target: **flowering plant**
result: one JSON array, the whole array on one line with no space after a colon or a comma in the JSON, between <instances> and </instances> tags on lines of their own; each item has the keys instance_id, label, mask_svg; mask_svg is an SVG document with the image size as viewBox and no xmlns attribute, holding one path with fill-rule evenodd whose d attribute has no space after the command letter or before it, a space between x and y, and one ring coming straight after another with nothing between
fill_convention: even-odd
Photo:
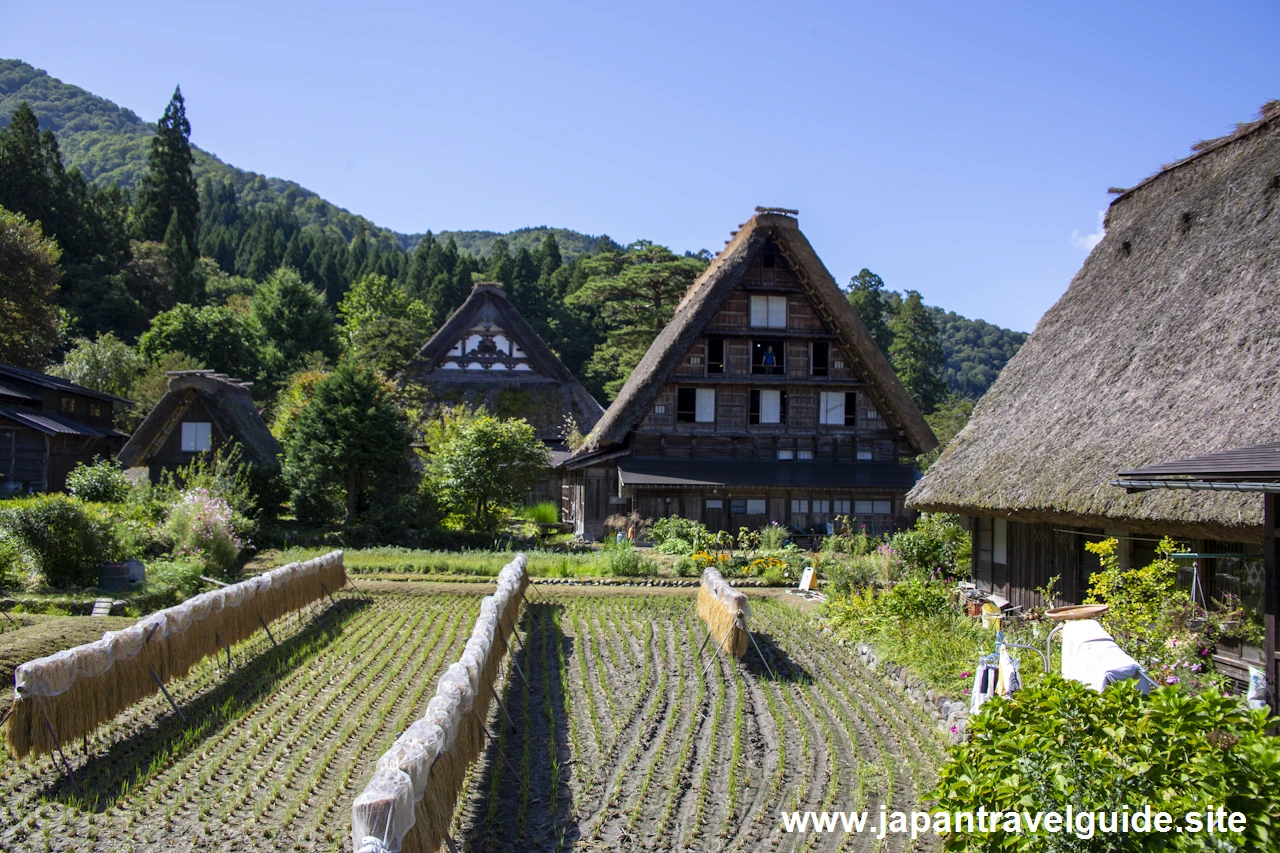
<instances>
[{"instance_id":1,"label":"flowering plant","mask_svg":"<svg viewBox=\"0 0 1280 853\"><path fill-rule=\"evenodd\" d=\"M237 520L228 502L206 488L195 488L184 491L170 509L164 528L165 535L172 544L174 556L194 559L203 563L208 569L224 572L231 569L243 548L253 547L236 532Z\"/></svg>"}]
</instances>

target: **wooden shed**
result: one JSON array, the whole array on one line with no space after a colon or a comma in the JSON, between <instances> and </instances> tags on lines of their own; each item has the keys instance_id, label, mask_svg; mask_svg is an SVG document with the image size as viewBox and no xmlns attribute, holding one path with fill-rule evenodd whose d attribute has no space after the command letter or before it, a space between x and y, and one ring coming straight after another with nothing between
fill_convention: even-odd
<instances>
[{"instance_id":1,"label":"wooden shed","mask_svg":"<svg viewBox=\"0 0 1280 853\"><path fill-rule=\"evenodd\" d=\"M1091 539L1118 537L1122 567L1147 565L1161 536L1174 537L1196 554L1240 554L1186 562L1185 583L1197 571L1210 598L1236 593L1251 607L1261 607L1261 563L1255 556L1263 534L1262 502L1236 492L1165 489L1124 494L1108 485L1119 471L1274 440L1280 435L1280 410L1275 391L1280 359L1280 104L1272 101L1257 118L1225 137L1198 144L1193 153L1118 195L1107 212L1105 237L977 406L971 419L907 498L916 510L957 512L969 518L974 535L974 570L978 584L1024 606L1041 605L1035 590L1057 576L1061 603L1081 602L1098 563L1082 546ZM1224 647L1227 658L1256 660L1260 647Z\"/></svg>"},{"instance_id":2,"label":"wooden shed","mask_svg":"<svg viewBox=\"0 0 1280 853\"><path fill-rule=\"evenodd\" d=\"M151 481L156 483L164 470L173 470L188 464L196 455L215 451L233 442L239 444L245 461L266 468L278 466L283 452L251 398L252 383L239 381L209 370L170 372L168 390L134 433L118 456L124 468L146 467Z\"/></svg>"},{"instance_id":3,"label":"wooden shed","mask_svg":"<svg viewBox=\"0 0 1280 853\"><path fill-rule=\"evenodd\" d=\"M115 407L131 405L130 401L84 387L60 378L0 363L0 494L57 491L64 488L67 474L79 463L91 464L96 457L112 458L122 446L127 435L114 428Z\"/></svg>"},{"instance_id":4,"label":"wooden shed","mask_svg":"<svg viewBox=\"0 0 1280 853\"><path fill-rule=\"evenodd\" d=\"M608 515L633 510L652 518L677 515L701 521L714 531L777 524L821 532L838 516L852 517L873 532L887 532L909 520L903 498L918 476L907 459L935 447L937 439L789 211L758 209L692 286L585 443L568 461L564 505L582 537L600 538Z\"/></svg>"}]
</instances>

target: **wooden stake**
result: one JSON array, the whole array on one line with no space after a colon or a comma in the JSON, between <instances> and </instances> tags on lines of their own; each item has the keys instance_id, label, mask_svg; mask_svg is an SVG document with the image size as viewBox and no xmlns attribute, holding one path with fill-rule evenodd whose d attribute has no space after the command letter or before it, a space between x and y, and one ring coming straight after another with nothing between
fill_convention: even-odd
<instances>
[{"instance_id":1,"label":"wooden stake","mask_svg":"<svg viewBox=\"0 0 1280 853\"><path fill-rule=\"evenodd\" d=\"M61 746L54 729L47 715L44 715L44 722L57 751L61 758L68 776L70 779L78 797L83 798L81 790L75 777L70 764Z\"/></svg>"},{"instance_id":2,"label":"wooden stake","mask_svg":"<svg viewBox=\"0 0 1280 853\"><path fill-rule=\"evenodd\" d=\"M515 780L528 795L528 789L516 770L499 747L497 739L492 734L486 724L483 730L488 737L495 750L502 758L504 762L513 775Z\"/></svg>"},{"instance_id":3,"label":"wooden stake","mask_svg":"<svg viewBox=\"0 0 1280 853\"><path fill-rule=\"evenodd\" d=\"M765 659L759 646L752 633L749 630L747 633L761 660L765 665L770 674L771 679L775 681L778 680L767 660Z\"/></svg>"},{"instance_id":4,"label":"wooden stake","mask_svg":"<svg viewBox=\"0 0 1280 853\"><path fill-rule=\"evenodd\" d=\"M731 624L724 637L720 642L704 670L701 676L705 677L727 639L737 625Z\"/></svg>"},{"instance_id":5,"label":"wooden stake","mask_svg":"<svg viewBox=\"0 0 1280 853\"><path fill-rule=\"evenodd\" d=\"M219 632L215 632L215 636L220 645L222 645L226 652L229 671L234 671L234 665L229 647Z\"/></svg>"},{"instance_id":6,"label":"wooden stake","mask_svg":"<svg viewBox=\"0 0 1280 853\"><path fill-rule=\"evenodd\" d=\"M152 668L151 673L161 691L179 718L185 723L185 717L172 698L156 671Z\"/></svg>"},{"instance_id":7,"label":"wooden stake","mask_svg":"<svg viewBox=\"0 0 1280 853\"><path fill-rule=\"evenodd\" d=\"M503 714L505 716L513 731L518 730L518 728L507 710L495 688L491 685L490 689L494 698Z\"/></svg>"},{"instance_id":8,"label":"wooden stake","mask_svg":"<svg viewBox=\"0 0 1280 853\"><path fill-rule=\"evenodd\" d=\"M324 592L331 602L331 604L336 605L336 602L333 597L329 592L325 584L322 581L320 584Z\"/></svg>"},{"instance_id":9,"label":"wooden stake","mask_svg":"<svg viewBox=\"0 0 1280 853\"><path fill-rule=\"evenodd\" d=\"M269 629L265 621L261 615L259 615L259 619L260 623L264 629L274 646L279 646Z\"/></svg>"}]
</instances>

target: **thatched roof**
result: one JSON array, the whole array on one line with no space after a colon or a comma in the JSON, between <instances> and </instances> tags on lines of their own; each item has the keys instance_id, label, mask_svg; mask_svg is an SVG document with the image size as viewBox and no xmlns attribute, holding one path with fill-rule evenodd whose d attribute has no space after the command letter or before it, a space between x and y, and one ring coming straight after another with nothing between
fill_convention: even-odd
<instances>
[{"instance_id":1,"label":"thatched roof","mask_svg":"<svg viewBox=\"0 0 1280 853\"><path fill-rule=\"evenodd\" d=\"M428 406L464 406L473 410L483 406L491 414L503 417L520 417L530 422L541 440L554 443L562 441L566 416L572 416L583 434L592 429L604 411L509 300L501 283L477 282L468 297L418 353L399 378L403 381L412 381L424 386L432 396ZM486 362L488 370L445 369L472 359L455 356L455 348L476 331L500 330L503 338L514 342L521 351L521 370L497 370L514 362L494 356L476 356L476 363Z\"/></svg>"},{"instance_id":2,"label":"thatched roof","mask_svg":"<svg viewBox=\"0 0 1280 853\"><path fill-rule=\"evenodd\" d=\"M250 397L252 383L242 382L208 370L170 372L168 390L136 430L118 455L118 461L126 468L144 465L162 447L189 407L198 399L220 432L231 437L241 445L244 461L265 466L277 465L283 450L271 433Z\"/></svg>"},{"instance_id":3,"label":"thatched roof","mask_svg":"<svg viewBox=\"0 0 1280 853\"><path fill-rule=\"evenodd\" d=\"M843 293L791 216L761 212L745 223L687 292L669 323L661 331L576 456L581 457L621 445L649 407L661 387L737 285L762 247L771 239L795 271L825 320L830 324L855 364L856 371L867 381L878 408L889 422L898 424L917 453L932 449L938 442L920 412Z\"/></svg>"},{"instance_id":4,"label":"thatched roof","mask_svg":"<svg viewBox=\"0 0 1280 853\"><path fill-rule=\"evenodd\" d=\"M971 419L907 498L917 509L949 511L1209 538L1250 539L1260 536L1261 506L1256 496L1162 491L1127 495L1107 484L1121 470L1277 439L1280 434L1280 400L1276 396L1280 354L1280 104L1271 103L1260 118L1227 137L1200 145L1196 154L1167 167L1114 200L1106 218L1106 235L1091 253L1063 296L1042 318L1031 336L979 403Z\"/></svg>"}]
</instances>

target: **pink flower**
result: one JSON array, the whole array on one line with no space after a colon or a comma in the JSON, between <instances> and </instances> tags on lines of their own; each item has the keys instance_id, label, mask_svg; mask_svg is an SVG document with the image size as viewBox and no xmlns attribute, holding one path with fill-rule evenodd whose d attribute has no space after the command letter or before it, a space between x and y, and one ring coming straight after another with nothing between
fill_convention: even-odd
<instances>
[{"instance_id":1,"label":"pink flower","mask_svg":"<svg viewBox=\"0 0 1280 853\"><path fill-rule=\"evenodd\" d=\"M970 677L971 673L967 671L961 673L960 677L965 678L966 678Z\"/></svg>"},{"instance_id":2,"label":"pink flower","mask_svg":"<svg viewBox=\"0 0 1280 853\"><path fill-rule=\"evenodd\" d=\"M966 695L970 694L971 690L971 688L967 687L964 690L965 695Z\"/></svg>"},{"instance_id":3,"label":"pink flower","mask_svg":"<svg viewBox=\"0 0 1280 853\"><path fill-rule=\"evenodd\" d=\"M956 733L958 732L958 727L954 725L951 728L951 733L955 734Z\"/></svg>"}]
</instances>

